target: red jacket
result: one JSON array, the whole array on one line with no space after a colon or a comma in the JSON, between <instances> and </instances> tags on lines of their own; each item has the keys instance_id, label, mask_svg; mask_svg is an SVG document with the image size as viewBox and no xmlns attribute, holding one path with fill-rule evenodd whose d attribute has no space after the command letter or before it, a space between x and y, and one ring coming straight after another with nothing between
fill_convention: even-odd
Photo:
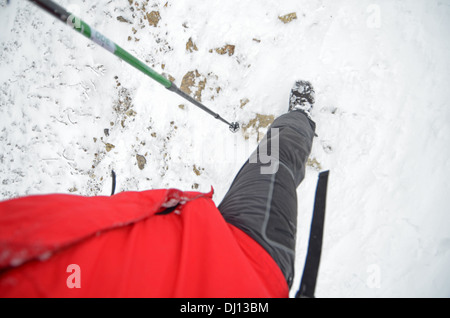
<instances>
[{"instance_id":1,"label":"red jacket","mask_svg":"<svg viewBox=\"0 0 450 318\"><path fill-rule=\"evenodd\" d=\"M86 197L70 195L49 195L31 196L0 202L0 297L288 297L288 286L280 269L267 252L257 243L243 232L225 221L212 200L212 193L184 192L175 189L138 192L123 192L110 197ZM169 214L154 214L179 204L176 210Z\"/></svg>"}]
</instances>

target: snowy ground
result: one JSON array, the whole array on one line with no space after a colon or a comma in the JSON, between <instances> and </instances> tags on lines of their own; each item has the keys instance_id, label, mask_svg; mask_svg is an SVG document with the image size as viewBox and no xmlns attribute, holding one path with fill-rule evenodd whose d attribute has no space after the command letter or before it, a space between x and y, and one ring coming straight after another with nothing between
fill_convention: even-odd
<instances>
[{"instance_id":1,"label":"snowy ground","mask_svg":"<svg viewBox=\"0 0 450 318\"><path fill-rule=\"evenodd\" d=\"M450 110L448 106L450 74L450 2L445 0L304 0L275 1L271 0L109 1L58 2L158 71L172 77L177 85L186 87L204 103L230 121L238 121L248 127L238 134L232 135L226 126L145 76L26 1L13 0L9 6L2 0L0 8L0 165L0 200L29 194L58 192L86 195L110 195L112 168L118 175L117 191L172 187L188 190L209 191L211 184L215 189L215 201L219 203L240 166L252 151L271 120L286 111L290 86L299 78L310 80L316 87L317 100L313 115L317 123L317 133L306 178L299 188L299 224L297 274L292 294L298 286L303 266L318 171L331 169L324 248L316 293L317 297L450 297L450 162Z\"/></svg>"}]
</instances>

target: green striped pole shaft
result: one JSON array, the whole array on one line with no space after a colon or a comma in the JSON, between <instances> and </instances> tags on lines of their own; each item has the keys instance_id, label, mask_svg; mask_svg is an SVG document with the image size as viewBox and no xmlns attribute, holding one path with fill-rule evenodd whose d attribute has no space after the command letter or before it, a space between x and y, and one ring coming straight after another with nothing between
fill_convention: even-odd
<instances>
[{"instance_id":1,"label":"green striped pole shaft","mask_svg":"<svg viewBox=\"0 0 450 318\"><path fill-rule=\"evenodd\" d=\"M235 122L230 123L224 119L218 114L214 112L182 91L172 82L157 72L135 57L115 43L90 26L84 21L67 11L62 7L50 0L29 0L55 17L64 23L67 24L83 35L107 50L131 65L156 81L168 89L176 93L211 115L227 124L232 132L235 132L239 130L239 124Z\"/></svg>"}]
</instances>

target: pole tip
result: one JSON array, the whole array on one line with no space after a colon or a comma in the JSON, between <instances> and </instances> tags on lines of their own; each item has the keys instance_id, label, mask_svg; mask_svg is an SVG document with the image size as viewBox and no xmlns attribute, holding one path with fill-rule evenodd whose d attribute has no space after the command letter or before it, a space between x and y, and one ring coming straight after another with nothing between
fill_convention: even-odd
<instances>
[{"instance_id":1,"label":"pole tip","mask_svg":"<svg viewBox=\"0 0 450 318\"><path fill-rule=\"evenodd\" d=\"M232 122L230 126L229 127L230 131L234 133L236 133L238 130L239 132L240 126L238 122Z\"/></svg>"}]
</instances>

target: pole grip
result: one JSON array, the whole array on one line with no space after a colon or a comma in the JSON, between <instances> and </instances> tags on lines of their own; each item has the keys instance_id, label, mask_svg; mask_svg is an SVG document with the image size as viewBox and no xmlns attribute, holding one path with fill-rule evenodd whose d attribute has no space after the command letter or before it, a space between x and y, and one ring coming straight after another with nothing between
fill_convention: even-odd
<instances>
[{"instance_id":1,"label":"pole grip","mask_svg":"<svg viewBox=\"0 0 450 318\"><path fill-rule=\"evenodd\" d=\"M28 0L38 6L58 19L64 23L67 23L68 19L72 15L62 7L52 1L46 0Z\"/></svg>"}]
</instances>

